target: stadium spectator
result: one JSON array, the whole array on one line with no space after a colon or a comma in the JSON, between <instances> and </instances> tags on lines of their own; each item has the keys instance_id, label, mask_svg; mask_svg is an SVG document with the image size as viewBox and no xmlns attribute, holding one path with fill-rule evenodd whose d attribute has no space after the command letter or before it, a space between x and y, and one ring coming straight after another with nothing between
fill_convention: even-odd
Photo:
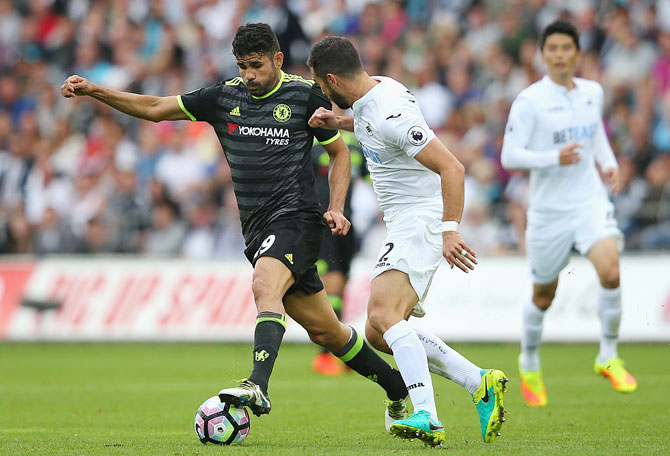
<instances>
[{"instance_id":1,"label":"stadium spectator","mask_svg":"<svg viewBox=\"0 0 670 456\"><path fill-rule=\"evenodd\" d=\"M445 125L450 113L452 106L451 96L448 90L437 81L437 71L433 59L426 56L424 56L423 62L417 66L414 76L416 87L412 90L430 128L435 129L440 129Z\"/></svg>"},{"instance_id":2,"label":"stadium spectator","mask_svg":"<svg viewBox=\"0 0 670 456\"><path fill-rule=\"evenodd\" d=\"M113 251L120 253L129 253L138 252L141 247L141 236L148 224L147 217L138 200L137 193L137 175L132 166L118 166L113 173L113 179L107 200L101 214L101 218L111 231Z\"/></svg>"},{"instance_id":3,"label":"stadium spectator","mask_svg":"<svg viewBox=\"0 0 670 456\"><path fill-rule=\"evenodd\" d=\"M217 179L215 171L221 153L218 144L192 126L173 134L174 126L131 120L114 126L109 111L86 100L68 103L53 94L64 77L80 69L98 82L123 90L161 95L186 92L238 74L230 44L237 25L253 19L271 21L292 60L289 71L308 74L305 62L308 46L326 34L342 34L354 40L369 74L385 74L400 80L417 96L428 121L471 173L475 150L462 143L473 108L469 101L476 101L485 118L477 123L477 137L483 132L485 155L496 161L504 124L514 94L545 74L536 45L537 31L558 17L573 19L579 28L584 55L577 75L602 82L606 92L604 123L617 158L629 157L635 164L631 182L651 187L647 168L670 149L670 114L666 94L670 92L670 0L625 2L485 0L412 1L382 0L301 1L265 0L178 0L117 2L110 0L94 0L24 2L0 0L0 224L6 227L16 211L28 215L25 183L37 152L46 150L56 176L75 188L82 172L100 174L96 179L104 187L114 180L116 155L135 155L136 197L147 214L151 212L149 189L163 155L175 153L174 141L182 137L184 151L195 150L190 166L196 165L199 184L178 201L181 217L188 217L191 202ZM488 220L508 230L507 204L525 204L494 196L481 207ZM631 206L616 199L632 223L625 233L631 239L653 224L642 213L630 214ZM239 231L234 205L221 210L216 227L231 234ZM492 178L501 189L509 186L510 174L498 168ZM79 225L61 214L60 222L73 232L88 224ZM212 250L211 257L237 250L231 236L229 248ZM38 237L42 224L31 217L31 234ZM647 248L644 242L628 242L627 250ZM481 254L509 251L499 245ZM102 192L103 203L112 195L108 188ZM670 243L659 241L657 248L670 249ZM142 239L142 228L138 227L137 239ZM109 235L118 238L112 226Z\"/></svg>"},{"instance_id":4,"label":"stadium spectator","mask_svg":"<svg viewBox=\"0 0 670 456\"><path fill-rule=\"evenodd\" d=\"M58 253L76 253L79 249L79 242L69 228L68 224L62 222L63 220L52 207L47 207L45 210L41 219L35 227L34 242L34 252L38 255L44 255Z\"/></svg>"},{"instance_id":5,"label":"stadium spectator","mask_svg":"<svg viewBox=\"0 0 670 456\"><path fill-rule=\"evenodd\" d=\"M32 231L28 220L22 212L14 212L10 217L6 229L6 253L15 254L25 254L30 253L33 249Z\"/></svg>"},{"instance_id":6,"label":"stadium spectator","mask_svg":"<svg viewBox=\"0 0 670 456\"><path fill-rule=\"evenodd\" d=\"M0 110L8 112L11 118L13 125L17 126L24 113L31 113L35 108L35 101L29 97L21 93L21 89L17 78L10 74L5 74L0 77Z\"/></svg>"},{"instance_id":7,"label":"stadium spectator","mask_svg":"<svg viewBox=\"0 0 670 456\"><path fill-rule=\"evenodd\" d=\"M153 256L176 256L180 250L186 233L186 228L184 223L180 218L179 208L176 203L169 200L163 200L154 206L152 213L152 221L151 226L146 234L146 238L143 249L143 253Z\"/></svg>"}]
</instances>

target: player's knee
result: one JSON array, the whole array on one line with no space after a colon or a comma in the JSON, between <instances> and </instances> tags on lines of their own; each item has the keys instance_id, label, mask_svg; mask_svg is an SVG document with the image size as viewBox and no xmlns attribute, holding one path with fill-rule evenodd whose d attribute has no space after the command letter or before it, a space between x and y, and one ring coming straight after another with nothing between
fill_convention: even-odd
<instances>
[{"instance_id":1,"label":"player's knee","mask_svg":"<svg viewBox=\"0 0 670 456\"><path fill-rule=\"evenodd\" d=\"M276 298L277 291L270 280L263 275L254 275L252 282L252 290L253 294L257 307L262 307L263 303Z\"/></svg>"},{"instance_id":2,"label":"player's knee","mask_svg":"<svg viewBox=\"0 0 670 456\"><path fill-rule=\"evenodd\" d=\"M382 335L393 325L389 322L389 314L384 311L383 307L374 305L371 303L368 310L368 322L371 329L378 333ZM368 329L366 325L366 337L368 334Z\"/></svg>"},{"instance_id":3,"label":"player's knee","mask_svg":"<svg viewBox=\"0 0 670 456\"><path fill-rule=\"evenodd\" d=\"M388 352L388 348L386 343L381 334L368 323L365 329L365 336L368 342L371 346L377 350L384 352Z\"/></svg>"},{"instance_id":4,"label":"player's knee","mask_svg":"<svg viewBox=\"0 0 670 456\"><path fill-rule=\"evenodd\" d=\"M555 296L555 292L536 292L533 297L533 302L539 309L544 310L548 309L551 305Z\"/></svg>"},{"instance_id":5,"label":"player's knee","mask_svg":"<svg viewBox=\"0 0 670 456\"><path fill-rule=\"evenodd\" d=\"M620 277L619 268L618 264L614 264L601 274L601 285L605 288L610 289L614 289L619 287L620 283Z\"/></svg>"},{"instance_id":6,"label":"player's knee","mask_svg":"<svg viewBox=\"0 0 670 456\"><path fill-rule=\"evenodd\" d=\"M416 302L410 304L410 300L404 298L387 292L375 292L373 289L368 303L367 316L367 321L371 327L381 335L385 334L390 328L399 322L406 319L408 306L413 306Z\"/></svg>"}]
</instances>

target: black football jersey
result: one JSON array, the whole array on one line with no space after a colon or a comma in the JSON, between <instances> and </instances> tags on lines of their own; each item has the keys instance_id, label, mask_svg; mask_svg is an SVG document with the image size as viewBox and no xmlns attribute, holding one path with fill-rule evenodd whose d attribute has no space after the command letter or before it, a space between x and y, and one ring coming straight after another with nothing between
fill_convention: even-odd
<instances>
[{"instance_id":1,"label":"black football jersey","mask_svg":"<svg viewBox=\"0 0 670 456\"><path fill-rule=\"evenodd\" d=\"M315 110L322 106L331 110L331 103L314 81L282 72L280 81L275 89L260 98L252 96L240 77L218 83L212 86L199 89L177 97L180 106L192 121L206 121L214 127L231 170L234 189L239 209L243 235L247 246L275 218L293 213L321 213L315 185L311 151L314 137L322 146L334 141L340 136L338 130L314 129L308 126L307 122Z\"/></svg>"}]
</instances>

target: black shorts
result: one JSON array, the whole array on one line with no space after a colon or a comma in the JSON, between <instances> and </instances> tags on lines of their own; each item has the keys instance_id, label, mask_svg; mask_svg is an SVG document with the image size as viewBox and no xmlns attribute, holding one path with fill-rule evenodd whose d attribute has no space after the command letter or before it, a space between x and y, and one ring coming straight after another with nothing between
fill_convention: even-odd
<instances>
[{"instance_id":1,"label":"black shorts","mask_svg":"<svg viewBox=\"0 0 670 456\"><path fill-rule=\"evenodd\" d=\"M330 232L330 230L326 230L317 265L319 274L322 275L329 272L340 272L348 276L353 258L357 250L357 244L352 226L346 236L333 236Z\"/></svg>"},{"instance_id":2,"label":"black shorts","mask_svg":"<svg viewBox=\"0 0 670 456\"><path fill-rule=\"evenodd\" d=\"M327 226L319 214L293 214L273 220L245 250L245 255L253 266L259 257L268 256L280 260L293 274L295 282L284 295L289 295L301 290L308 294L315 294L324 288L317 271L316 263L323 239L323 234Z\"/></svg>"}]
</instances>

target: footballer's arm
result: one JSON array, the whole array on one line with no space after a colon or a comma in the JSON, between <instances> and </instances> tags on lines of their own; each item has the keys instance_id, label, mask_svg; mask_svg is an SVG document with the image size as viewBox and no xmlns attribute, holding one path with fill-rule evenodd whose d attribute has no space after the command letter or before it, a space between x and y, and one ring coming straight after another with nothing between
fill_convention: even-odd
<instances>
[{"instance_id":1,"label":"footballer's arm","mask_svg":"<svg viewBox=\"0 0 670 456\"><path fill-rule=\"evenodd\" d=\"M600 166L602 171L602 178L613 194L618 194L622 186L622 182L619 173L618 165L616 157L613 152L605 133L603 122L600 121L595 133L594 140L595 159Z\"/></svg>"},{"instance_id":2,"label":"footballer's arm","mask_svg":"<svg viewBox=\"0 0 670 456\"><path fill-rule=\"evenodd\" d=\"M522 95L518 97L512 104L503 140L501 155L501 163L504 169L532 169L545 168L558 165L571 165L579 162L580 155L577 150L581 146L576 142L559 149L544 151L535 151L526 148L535 127L536 114L534 104L530 98Z\"/></svg>"},{"instance_id":3,"label":"footballer's arm","mask_svg":"<svg viewBox=\"0 0 670 456\"><path fill-rule=\"evenodd\" d=\"M443 221L460 223L462 217L464 202L464 191L465 169L455 156L446 148L438 138L433 138L414 158L427 168L440 175L444 210ZM468 269L472 270L477 262L475 253L465 242L458 231L449 229L443 232L443 255L451 267L455 266L467 273Z\"/></svg>"},{"instance_id":4,"label":"footballer's arm","mask_svg":"<svg viewBox=\"0 0 670 456\"><path fill-rule=\"evenodd\" d=\"M322 128L346 130L352 132L354 131L354 119L350 116L338 116L332 111L322 107L319 107L313 114L309 120L308 125L313 128Z\"/></svg>"},{"instance_id":5,"label":"footballer's arm","mask_svg":"<svg viewBox=\"0 0 670 456\"><path fill-rule=\"evenodd\" d=\"M180 107L176 96L160 97L122 92L109 89L93 84L83 77L75 75L68 77L60 89L63 96L67 98L78 96L90 96L110 106L115 109L131 116L156 122L164 120L188 120L188 116Z\"/></svg>"},{"instance_id":6,"label":"footballer's arm","mask_svg":"<svg viewBox=\"0 0 670 456\"><path fill-rule=\"evenodd\" d=\"M330 227L332 235L346 235L350 229L351 223L343 215L346 197L349 186L351 174L350 155L349 149L338 133L336 140L327 144L323 145L329 156L330 162L328 178L330 193L329 206L324 218Z\"/></svg>"}]
</instances>

